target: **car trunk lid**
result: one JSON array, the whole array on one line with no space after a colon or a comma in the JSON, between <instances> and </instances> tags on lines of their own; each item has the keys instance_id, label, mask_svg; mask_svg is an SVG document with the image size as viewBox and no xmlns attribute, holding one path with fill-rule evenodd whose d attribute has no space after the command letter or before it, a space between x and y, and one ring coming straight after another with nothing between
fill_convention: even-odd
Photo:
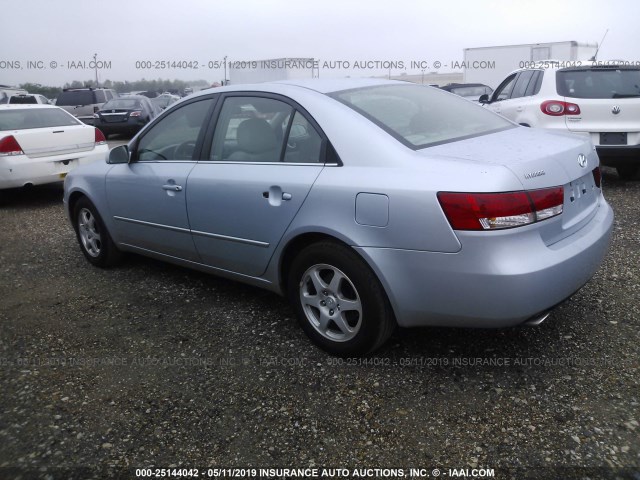
<instances>
[{"instance_id":1,"label":"car trunk lid","mask_svg":"<svg viewBox=\"0 0 640 480\"><path fill-rule=\"evenodd\" d=\"M598 205L600 189L596 186L592 171L599 166L599 160L592 145L585 136L562 132L551 132L523 127L519 127L514 129L423 149L417 152L421 155L427 156L434 155L483 163L490 165L500 165L511 171L518 179L524 190L533 190L561 186L564 190L564 199L563 212L559 217L539 222L541 234L546 244L555 243L581 228L594 215ZM482 185L478 185L478 192L482 192Z\"/></svg>"},{"instance_id":2,"label":"car trunk lid","mask_svg":"<svg viewBox=\"0 0 640 480\"><path fill-rule=\"evenodd\" d=\"M92 150L95 146L95 128L83 125L75 125L47 128L40 128L21 130L5 133L10 133L14 136L26 155L31 158L35 158L56 155L61 155Z\"/></svg>"}]
</instances>

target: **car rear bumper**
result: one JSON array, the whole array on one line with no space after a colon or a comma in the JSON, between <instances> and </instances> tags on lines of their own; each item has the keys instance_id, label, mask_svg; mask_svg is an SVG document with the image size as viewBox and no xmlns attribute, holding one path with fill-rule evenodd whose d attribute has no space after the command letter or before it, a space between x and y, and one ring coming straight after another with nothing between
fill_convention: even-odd
<instances>
[{"instance_id":1,"label":"car rear bumper","mask_svg":"<svg viewBox=\"0 0 640 480\"><path fill-rule=\"evenodd\" d=\"M640 145L625 145L621 146L596 146L597 153L603 165L614 167L628 165L640 165Z\"/></svg>"},{"instance_id":2,"label":"car rear bumper","mask_svg":"<svg viewBox=\"0 0 640 480\"><path fill-rule=\"evenodd\" d=\"M32 159L24 155L13 156L0 158L0 189L19 188L28 185L38 185L61 182L69 171L78 166L90 163L94 161L104 159L109 150L108 145L99 145L89 152L85 152Z\"/></svg>"},{"instance_id":3,"label":"car rear bumper","mask_svg":"<svg viewBox=\"0 0 640 480\"><path fill-rule=\"evenodd\" d=\"M495 235L489 238L494 232L458 232L463 248L457 253L442 253L363 247L355 247L375 270L387 292L399 325L404 327L425 326L490 327L504 327L522 324L559 304L578 290L591 278L603 260L609 244L613 221L613 211L603 198L594 216L584 227L572 235L550 246L545 245L535 228L518 236L516 243L510 235Z\"/></svg>"}]
</instances>

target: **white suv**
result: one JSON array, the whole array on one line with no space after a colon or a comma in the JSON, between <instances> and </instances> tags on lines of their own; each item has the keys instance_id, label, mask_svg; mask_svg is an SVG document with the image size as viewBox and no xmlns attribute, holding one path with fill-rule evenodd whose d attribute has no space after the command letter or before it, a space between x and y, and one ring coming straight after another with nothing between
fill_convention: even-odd
<instances>
[{"instance_id":1,"label":"white suv","mask_svg":"<svg viewBox=\"0 0 640 480\"><path fill-rule=\"evenodd\" d=\"M615 167L622 178L633 178L640 169L640 62L604 61L555 61L550 60L536 63L512 73L499 85L491 97L483 96L479 100L490 109L523 126L564 130L590 136L603 165Z\"/></svg>"}]
</instances>

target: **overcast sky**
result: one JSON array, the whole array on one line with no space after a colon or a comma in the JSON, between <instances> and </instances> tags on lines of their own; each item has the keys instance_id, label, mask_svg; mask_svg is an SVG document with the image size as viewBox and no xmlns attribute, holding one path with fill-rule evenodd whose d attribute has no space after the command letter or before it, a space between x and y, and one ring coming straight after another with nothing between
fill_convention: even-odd
<instances>
[{"instance_id":1,"label":"overcast sky","mask_svg":"<svg viewBox=\"0 0 640 480\"><path fill-rule=\"evenodd\" d=\"M608 27L609 31L598 57L640 61L640 2L636 0L462 0L448 1L390 0L384 1L348 0L296 1L274 0L182 0L174 2L151 0L114 0L107 2L95 0L23 0L2 3L0 36L0 84L38 83L57 87L68 81L93 79L94 69L80 70L68 67L68 62L90 61L96 52L99 60L111 63L111 69L99 71L99 80L130 80L161 78L216 81L223 77L223 69L208 69L208 61L222 60L225 55L234 60L255 60L286 57L312 57L324 61L402 60L407 63L415 59L446 64L463 59L463 48L486 46L560 41L599 42ZM136 61L198 61L199 70L162 69L144 70L136 67ZM352 72L321 70L320 76L368 76L381 72L371 71ZM405 67L406 73L421 73ZM35 68L28 68L28 62L35 62Z\"/></svg>"}]
</instances>

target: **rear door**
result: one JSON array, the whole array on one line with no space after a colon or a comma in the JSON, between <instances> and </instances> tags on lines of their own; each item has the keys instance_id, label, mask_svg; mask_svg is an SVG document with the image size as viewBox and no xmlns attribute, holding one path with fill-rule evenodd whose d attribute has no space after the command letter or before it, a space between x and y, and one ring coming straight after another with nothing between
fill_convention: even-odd
<instances>
[{"instance_id":1,"label":"rear door","mask_svg":"<svg viewBox=\"0 0 640 480\"><path fill-rule=\"evenodd\" d=\"M154 252L192 261L198 261L198 256L192 240L186 205L187 177L196 164L205 131L215 103L215 98L207 98L186 104L168 115L149 129L132 148L132 159L130 164L115 164L106 176L107 197L119 240L129 245Z\"/></svg>"},{"instance_id":2,"label":"rear door","mask_svg":"<svg viewBox=\"0 0 640 480\"><path fill-rule=\"evenodd\" d=\"M218 119L208 152L204 150L207 160L199 162L189 176L187 194L189 217L194 241L203 263L214 267L252 276L259 276L264 272L274 251L287 228L304 202L313 184L324 166L324 154L327 144L318 127L302 109L286 99L276 96L247 94L243 95L227 95L219 108Z\"/></svg>"}]
</instances>

